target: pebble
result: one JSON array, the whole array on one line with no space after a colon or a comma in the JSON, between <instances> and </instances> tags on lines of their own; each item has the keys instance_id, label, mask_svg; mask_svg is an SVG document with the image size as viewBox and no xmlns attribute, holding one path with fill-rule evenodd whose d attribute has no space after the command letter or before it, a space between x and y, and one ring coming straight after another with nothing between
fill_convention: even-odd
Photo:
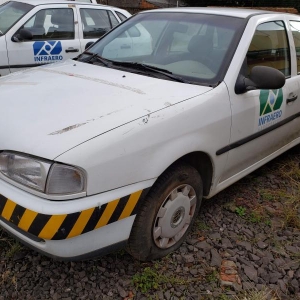
<instances>
[{"instance_id":1,"label":"pebble","mask_svg":"<svg viewBox=\"0 0 300 300\"><path fill-rule=\"evenodd\" d=\"M13 299L74 299L133 300L155 299L166 300L193 299L206 300L233 298L241 291L245 292L249 289L263 290L267 287L274 290L282 300L300 299L300 229L282 226L282 220L277 216L271 219L271 224L267 225L262 222L251 222L237 215L234 209L224 209L233 198L251 211L254 201L265 208L271 217L272 212L284 209L284 200L265 203L258 194L261 188L270 189L275 185L285 190L286 183L280 178L271 174L262 175L260 169L254 183L248 179L221 193L212 200L205 203L198 219L205 223L206 229L193 228L185 243L175 252L160 260L144 263L136 261L124 251L116 252L103 257L84 261L64 262L52 260L25 247L8 257L9 244L1 243L0 254L0 300ZM0 231L0 240L10 239ZM153 273L146 272L149 266ZM170 281L158 283L166 279ZM144 287L147 291L143 292Z\"/></svg>"}]
</instances>

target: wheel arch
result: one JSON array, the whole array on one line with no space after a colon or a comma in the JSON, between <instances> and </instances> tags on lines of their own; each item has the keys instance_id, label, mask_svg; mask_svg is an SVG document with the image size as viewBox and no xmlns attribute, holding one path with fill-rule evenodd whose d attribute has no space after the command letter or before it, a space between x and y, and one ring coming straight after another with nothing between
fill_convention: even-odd
<instances>
[{"instance_id":1,"label":"wheel arch","mask_svg":"<svg viewBox=\"0 0 300 300\"><path fill-rule=\"evenodd\" d=\"M193 152L186 154L179 158L170 165L163 173L168 169L175 164L180 162L184 162L190 165L196 169L200 175L203 183L203 195L206 196L210 193L211 185L212 187L213 169L213 165L211 157L207 154L207 153L199 151L195 151L197 152Z\"/></svg>"}]
</instances>

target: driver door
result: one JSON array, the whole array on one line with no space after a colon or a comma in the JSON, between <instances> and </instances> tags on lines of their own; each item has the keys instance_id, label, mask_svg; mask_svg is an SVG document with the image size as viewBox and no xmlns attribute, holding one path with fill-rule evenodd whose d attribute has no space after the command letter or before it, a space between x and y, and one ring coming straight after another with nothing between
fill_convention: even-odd
<instances>
[{"instance_id":1,"label":"driver door","mask_svg":"<svg viewBox=\"0 0 300 300\"><path fill-rule=\"evenodd\" d=\"M63 4L57 4L54 6L48 5L38 6L25 21L24 18L13 27L10 31L11 37L7 38L7 46L9 63L11 72L21 69L65 60L77 56L80 52L80 44L78 36L78 26L76 9L73 5ZM21 29L24 29L32 34L32 40L22 38Z\"/></svg>"},{"instance_id":2,"label":"driver door","mask_svg":"<svg viewBox=\"0 0 300 300\"><path fill-rule=\"evenodd\" d=\"M230 144L217 152L217 155L222 155L228 152L228 158L227 167L223 175L222 181L234 181L273 158L280 149L287 146L300 136L300 119L296 117L300 111L300 100L298 78L295 74L295 57L290 55L293 43L289 38L287 30L288 24L284 19L280 20L271 20L258 24L249 24L249 27L256 28L254 33L250 34L249 30L244 32L244 37L251 37L251 41L244 59L244 66L242 69L246 78L250 73L252 68L256 66L265 66L275 68L284 74L286 78L285 84L282 88L275 90L253 90L238 94L234 91L234 84L228 84L231 102L232 112L232 127ZM246 44L242 40L241 43ZM237 78L237 75L232 77Z\"/></svg>"}]
</instances>

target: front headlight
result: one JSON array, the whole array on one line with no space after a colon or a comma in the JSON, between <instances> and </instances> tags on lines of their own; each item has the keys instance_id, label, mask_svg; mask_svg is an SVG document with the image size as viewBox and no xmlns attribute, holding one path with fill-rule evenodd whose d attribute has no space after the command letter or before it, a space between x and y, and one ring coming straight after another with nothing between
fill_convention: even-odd
<instances>
[{"instance_id":1,"label":"front headlight","mask_svg":"<svg viewBox=\"0 0 300 300\"><path fill-rule=\"evenodd\" d=\"M12 180L23 185L34 189L40 192L50 195L59 195L74 194L82 192L85 190L85 175L83 171L74 167L56 163L41 159L34 158L29 156L6 152L2 152L0 155L0 172L7 177Z\"/></svg>"}]
</instances>

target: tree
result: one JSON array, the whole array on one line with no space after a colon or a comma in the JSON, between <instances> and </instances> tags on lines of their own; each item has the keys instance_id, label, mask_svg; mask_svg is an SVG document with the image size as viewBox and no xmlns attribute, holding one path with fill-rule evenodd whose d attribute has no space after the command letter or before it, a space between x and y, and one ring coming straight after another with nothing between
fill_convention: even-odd
<instances>
[{"instance_id":1,"label":"tree","mask_svg":"<svg viewBox=\"0 0 300 300\"><path fill-rule=\"evenodd\" d=\"M299 0L185 0L186 4L190 6L223 6L244 7L290 7L298 9L298 12L300 12L300 4Z\"/></svg>"}]
</instances>

